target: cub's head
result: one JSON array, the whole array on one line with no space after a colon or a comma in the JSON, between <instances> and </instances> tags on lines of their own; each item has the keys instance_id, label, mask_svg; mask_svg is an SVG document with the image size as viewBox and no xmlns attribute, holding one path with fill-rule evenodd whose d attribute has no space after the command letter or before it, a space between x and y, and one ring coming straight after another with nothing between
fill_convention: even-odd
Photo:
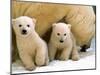
<instances>
[{"instance_id":1,"label":"cub's head","mask_svg":"<svg viewBox=\"0 0 100 75\"><path fill-rule=\"evenodd\" d=\"M71 33L70 28L71 30L71 25L70 24L60 23L55 23L51 26L53 27L53 32L52 30L53 37L57 40L59 41L57 42L63 43L70 35L70 31Z\"/></svg>"},{"instance_id":2,"label":"cub's head","mask_svg":"<svg viewBox=\"0 0 100 75\"><path fill-rule=\"evenodd\" d=\"M12 19L13 28L17 37L18 34L18 36L22 36L25 37L32 33L32 31L34 31L36 20L33 18L31 18L26 16L22 16L15 19Z\"/></svg>"}]
</instances>

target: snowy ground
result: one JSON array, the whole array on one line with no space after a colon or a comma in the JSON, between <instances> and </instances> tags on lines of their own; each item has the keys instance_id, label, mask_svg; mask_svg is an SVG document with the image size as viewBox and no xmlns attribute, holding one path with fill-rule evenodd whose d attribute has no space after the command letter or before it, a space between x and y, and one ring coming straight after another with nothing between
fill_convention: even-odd
<instances>
[{"instance_id":1,"label":"snowy ground","mask_svg":"<svg viewBox=\"0 0 100 75\"><path fill-rule=\"evenodd\" d=\"M87 69L94 69L95 67L95 39L93 39L91 44L91 48L89 48L87 52L83 53L85 52L81 52L80 54L80 58L81 57L79 61L71 61L73 60L63 61L55 60L51 62L50 62L48 66L38 67L37 66L36 70L32 71L29 71L25 70L25 69L22 65L20 61L16 61L16 62L12 64L12 72L13 74L20 73L31 73L40 72L53 71L57 71L68 70L72 70Z\"/></svg>"}]
</instances>

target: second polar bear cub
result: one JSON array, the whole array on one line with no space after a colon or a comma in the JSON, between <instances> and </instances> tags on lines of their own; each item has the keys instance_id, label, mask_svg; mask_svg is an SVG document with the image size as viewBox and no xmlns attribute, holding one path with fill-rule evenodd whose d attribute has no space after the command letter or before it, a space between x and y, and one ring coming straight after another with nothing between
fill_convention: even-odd
<instances>
[{"instance_id":1,"label":"second polar bear cub","mask_svg":"<svg viewBox=\"0 0 100 75\"><path fill-rule=\"evenodd\" d=\"M26 16L22 16L20 17L19 17L15 19L12 20L13 26L14 32L15 30L17 44L19 55L26 69L31 70L35 69L37 65L38 66L47 65L48 63L48 50L47 45L39 36L36 32L35 29L36 20L33 18L31 18Z\"/></svg>"},{"instance_id":2,"label":"second polar bear cub","mask_svg":"<svg viewBox=\"0 0 100 75\"><path fill-rule=\"evenodd\" d=\"M51 37L48 45L49 49L49 55L50 61L55 60L53 59L65 60L69 60L67 59L72 58L72 60L78 60L79 58L79 56L76 44L74 37L71 32L71 25L70 24L60 23L55 23L51 26L53 27L52 30Z\"/></svg>"}]
</instances>

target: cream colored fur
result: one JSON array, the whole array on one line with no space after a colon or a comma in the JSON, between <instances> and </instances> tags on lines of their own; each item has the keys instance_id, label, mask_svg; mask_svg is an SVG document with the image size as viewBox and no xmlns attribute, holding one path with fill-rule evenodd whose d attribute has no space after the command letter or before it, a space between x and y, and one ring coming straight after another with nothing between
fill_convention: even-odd
<instances>
[{"instance_id":1,"label":"cream colored fur","mask_svg":"<svg viewBox=\"0 0 100 75\"><path fill-rule=\"evenodd\" d=\"M57 4L46 3L42 3L26 2L19 2L13 1L12 10L12 17L14 18L24 15L32 17L35 17L37 19L36 30L39 34L40 36L44 35L47 30L51 27L51 24L56 22L60 20L65 17L65 21L71 24L72 26L72 31L75 36L76 40L79 45L87 44L87 43L94 34L95 32L95 23L94 25L95 19L95 15L93 11L93 8L90 6L74 5Z\"/></svg>"},{"instance_id":2,"label":"cream colored fur","mask_svg":"<svg viewBox=\"0 0 100 75\"><path fill-rule=\"evenodd\" d=\"M35 26L35 21L34 17L33 20L30 18L26 16L23 16L19 17L13 20L13 27L16 34L16 36L18 51L19 55L26 69L31 70L35 69L37 65L38 66L47 65L48 63L48 49L46 44L39 36L36 32L34 28ZM27 31L27 33L28 34L24 35L20 32L24 29L28 30ZM21 26L23 27L19 27L19 24L23 25ZM27 24L31 26L27 27Z\"/></svg>"},{"instance_id":3,"label":"cream colored fur","mask_svg":"<svg viewBox=\"0 0 100 75\"><path fill-rule=\"evenodd\" d=\"M60 4L46 3L40 3L30 2L26 2L12 1L12 18L16 18L20 16L24 16L35 17L37 20L36 27L36 31L42 38L45 34L52 26L51 26L52 24L57 22L63 19L64 19L64 22L66 22L70 24L71 24L71 28L72 32L75 37L77 45L81 46L86 45L90 45L92 37L94 36L95 32L95 15L93 11L93 8L91 6L77 5ZM17 49L15 45L14 44L14 49ZM48 39L49 40L47 36L46 39ZM50 36L50 33L46 33L49 34ZM15 41L14 39L13 42ZM13 36L14 38L14 35Z\"/></svg>"},{"instance_id":4,"label":"cream colored fur","mask_svg":"<svg viewBox=\"0 0 100 75\"><path fill-rule=\"evenodd\" d=\"M52 32L50 40L48 45L49 51L49 57L51 61L55 59L55 58L61 60L68 60L70 57L71 55L72 60L78 60L79 59L78 48L77 48L75 40L70 30L71 29L71 25L63 23L55 23L57 24L53 24ZM61 41L63 42L60 42Z\"/></svg>"}]
</instances>

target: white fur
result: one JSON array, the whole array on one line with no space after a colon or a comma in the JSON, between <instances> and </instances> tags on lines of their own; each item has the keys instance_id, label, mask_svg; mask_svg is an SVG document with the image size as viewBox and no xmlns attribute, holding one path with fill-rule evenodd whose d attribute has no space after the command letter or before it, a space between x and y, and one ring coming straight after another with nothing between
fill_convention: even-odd
<instances>
[{"instance_id":1,"label":"white fur","mask_svg":"<svg viewBox=\"0 0 100 75\"><path fill-rule=\"evenodd\" d=\"M49 43L49 56L50 60L54 60L55 58L61 60L68 60L70 56L71 56L73 60L78 60L79 58L78 52L75 40L70 30L71 30L71 25L70 24L60 23L55 23L54 25L53 23L53 28L51 36ZM60 42L60 40L62 41L64 42ZM56 53L59 52L58 54ZM58 34L59 32L59 36ZM64 35L65 34L67 35Z\"/></svg>"},{"instance_id":2,"label":"white fur","mask_svg":"<svg viewBox=\"0 0 100 75\"><path fill-rule=\"evenodd\" d=\"M16 34L17 46L19 51L19 55L26 69L31 70L35 69L36 64L38 66L40 66L48 64L48 50L47 45L39 36L36 32L35 29L35 24L36 20L34 18L32 19L26 16L22 16L20 17L19 17L15 19L13 19L13 28ZM22 32L23 29L27 30L27 34L23 35ZM21 25L23 26L19 27L20 23ZM28 28L27 25L30 25Z\"/></svg>"}]
</instances>

